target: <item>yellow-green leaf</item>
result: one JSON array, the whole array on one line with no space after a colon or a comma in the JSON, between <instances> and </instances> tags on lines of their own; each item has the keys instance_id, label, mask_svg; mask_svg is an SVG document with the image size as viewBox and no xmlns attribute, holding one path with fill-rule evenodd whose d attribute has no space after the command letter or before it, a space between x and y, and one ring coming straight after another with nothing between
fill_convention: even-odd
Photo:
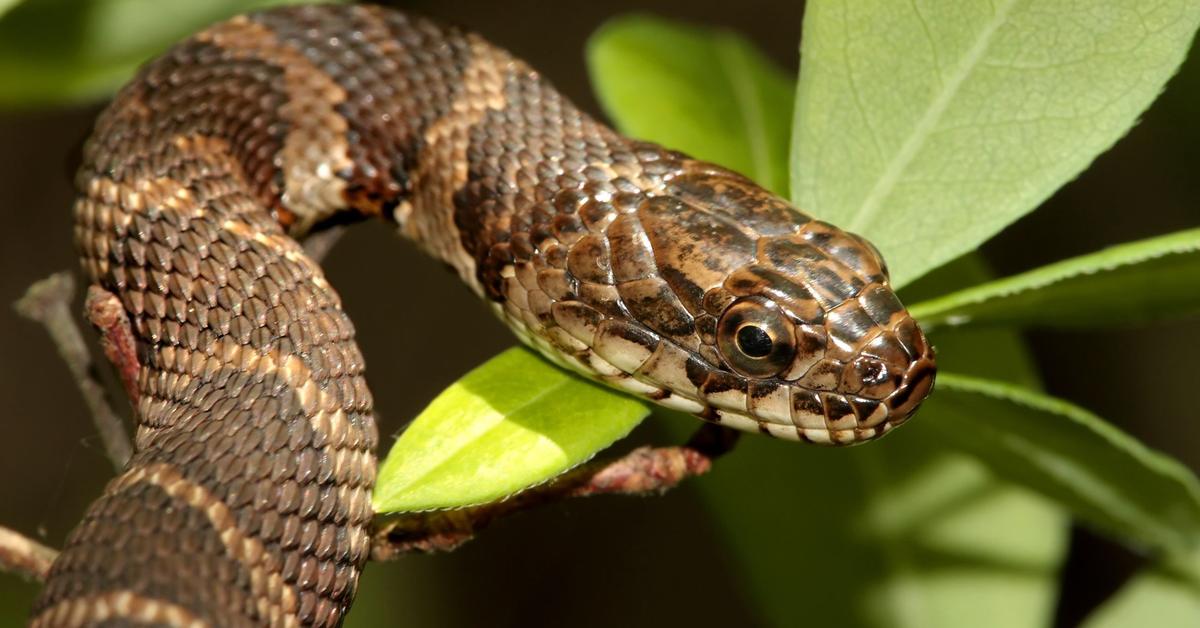
<instances>
[{"instance_id":1,"label":"yellow-green leaf","mask_svg":"<svg viewBox=\"0 0 1200 628\"><path fill-rule=\"evenodd\" d=\"M498 500L551 478L587 460L597 452L628 434L649 412L644 402L608 390L552 365L525 348L513 348L484 363L442 392L413 422L394 445L380 468L372 502L377 513L389 513L469 506Z\"/></svg>"},{"instance_id":2,"label":"yellow-green leaf","mask_svg":"<svg viewBox=\"0 0 1200 628\"><path fill-rule=\"evenodd\" d=\"M982 284L913 305L909 309L926 327L999 324L1008 325L1085 326L1138 323L1200 313L1200 229L1193 229L1144 240L1122 244L1091 254L1062 261L1014 276Z\"/></svg>"},{"instance_id":3,"label":"yellow-green leaf","mask_svg":"<svg viewBox=\"0 0 1200 628\"><path fill-rule=\"evenodd\" d=\"M975 0L898 2L889 0L810 0L806 8L792 154L792 193L799 206L875 242L889 262L895 285L901 285L976 247L1004 227L1037 206L1127 132L1163 88L1184 57L1200 21L1200 4L1192 0Z\"/></svg>"}]
</instances>

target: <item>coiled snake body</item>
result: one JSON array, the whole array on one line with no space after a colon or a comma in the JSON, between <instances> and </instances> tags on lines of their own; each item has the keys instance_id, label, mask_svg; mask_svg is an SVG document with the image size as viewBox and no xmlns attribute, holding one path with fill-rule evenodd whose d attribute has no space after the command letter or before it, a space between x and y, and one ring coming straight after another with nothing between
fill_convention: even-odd
<instances>
[{"instance_id":1,"label":"coiled snake body","mask_svg":"<svg viewBox=\"0 0 1200 628\"><path fill-rule=\"evenodd\" d=\"M335 625L352 601L360 568L366 558L378 435L352 326L319 268L293 239L328 224L376 215L396 222L401 232L453 268L529 344L560 363L622 389L722 424L792 439L844 445L877 437L906 419L933 386L933 351L891 291L882 260L866 241L803 215L738 174L618 134L580 112L523 63L474 35L381 8L316 6L274 10L231 20L202 31L144 68L99 119L78 178L75 235L88 278L120 297L139 342L136 454L72 534L35 606L33 625Z\"/></svg>"}]
</instances>

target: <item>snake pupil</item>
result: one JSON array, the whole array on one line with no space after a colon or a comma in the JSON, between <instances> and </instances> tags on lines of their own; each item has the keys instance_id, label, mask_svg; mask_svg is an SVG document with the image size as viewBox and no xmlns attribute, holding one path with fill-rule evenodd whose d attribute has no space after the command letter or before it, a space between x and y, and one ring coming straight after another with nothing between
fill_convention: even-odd
<instances>
[{"instance_id":1,"label":"snake pupil","mask_svg":"<svg viewBox=\"0 0 1200 628\"><path fill-rule=\"evenodd\" d=\"M737 333L737 343L740 350L749 357L758 358L767 357L772 351L773 341L769 334L762 328L754 325L747 325L740 328Z\"/></svg>"}]
</instances>

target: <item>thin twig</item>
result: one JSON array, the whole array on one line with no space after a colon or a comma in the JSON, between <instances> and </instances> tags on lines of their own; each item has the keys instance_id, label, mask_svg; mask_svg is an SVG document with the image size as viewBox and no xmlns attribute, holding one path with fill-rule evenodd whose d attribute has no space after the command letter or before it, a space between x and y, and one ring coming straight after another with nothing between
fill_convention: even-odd
<instances>
[{"instance_id":1,"label":"thin twig","mask_svg":"<svg viewBox=\"0 0 1200 628\"><path fill-rule=\"evenodd\" d=\"M30 286L25 295L15 303L16 310L23 316L40 323L47 329L60 355L70 370L89 408L109 459L118 470L122 469L132 453L130 441L121 418L112 408L104 388L95 377L95 366L81 333L70 311L70 305L75 289L72 275L66 271L57 273Z\"/></svg>"},{"instance_id":2,"label":"thin twig","mask_svg":"<svg viewBox=\"0 0 1200 628\"><path fill-rule=\"evenodd\" d=\"M316 262L320 263L346 231L346 225L335 225L321 230L314 233L305 238L303 246L307 255Z\"/></svg>"},{"instance_id":3,"label":"thin twig","mask_svg":"<svg viewBox=\"0 0 1200 628\"><path fill-rule=\"evenodd\" d=\"M683 446L651 448L641 447L618 459L592 462L576 468L546 484L526 490L505 500L463 509L405 514L384 518L374 534L371 559L379 561L392 560L409 553L429 553L450 551L470 540L481 530L502 517L567 498L597 495L646 495L666 492L685 479L707 473L715 459L732 448L738 432L707 423Z\"/></svg>"},{"instance_id":4,"label":"thin twig","mask_svg":"<svg viewBox=\"0 0 1200 628\"><path fill-rule=\"evenodd\" d=\"M0 527L0 571L4 571L17 574L31 581L44 581L52 563L58 555L58 551L43 545L27 537L7 528Z\"/></svg>"}]
</instances>

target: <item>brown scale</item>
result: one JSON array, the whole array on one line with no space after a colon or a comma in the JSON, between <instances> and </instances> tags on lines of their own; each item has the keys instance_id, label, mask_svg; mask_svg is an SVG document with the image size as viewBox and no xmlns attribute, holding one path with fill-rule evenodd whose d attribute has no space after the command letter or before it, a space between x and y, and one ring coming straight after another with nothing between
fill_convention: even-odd
<instances>
[{"instance_id":1,"label":"brown scale","mask_svg":"<svg viewBox=\"0 0 1200 628\"><path fill-rule=\"evenodd\" d=\"M293 239L316 227L378 214L396 221L403 235L448 264L508 322L520 338L552 359L609 384L722 424L792 439L847 445L877 437L908 418L933 386L933 351L891 291L879 253L861 239L803 215L740 175L657 146L624 138L576 109L528 66L474 35L380 8L317 6L274 10L221 23L189 39L146 67L99 119L79 176L75 237L89 278L121 298L139 341L136 454L72 533L35 606L33 625L336 625L352 601L367 548L377 435L360 352L336 294Z\"/></svg>"}]
</instances>

